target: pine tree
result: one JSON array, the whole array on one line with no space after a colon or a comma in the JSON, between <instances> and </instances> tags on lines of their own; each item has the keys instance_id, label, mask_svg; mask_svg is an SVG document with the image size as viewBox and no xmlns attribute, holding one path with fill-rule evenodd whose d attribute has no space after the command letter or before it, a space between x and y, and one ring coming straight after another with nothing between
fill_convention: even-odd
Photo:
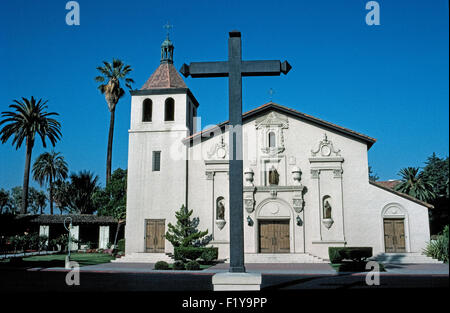
<instances>
[{"instance_id":1,"label":"pine tree","mask_svg":"<svg viewBox=\"0 0 450 313\"><path fill-rule=\"evenodd\" d=\"M168 230L165 235L166 239L175 247L202 247L207 245L212 239L212 235L208 235L208 230L202 232L197 229L200 221L198 217L191 219L191 215L193 214L193 210L189 210L183 205L180 210L175 213L177 221L175 226L170 223L168 225Z\"/></svg>"}]
</instances>

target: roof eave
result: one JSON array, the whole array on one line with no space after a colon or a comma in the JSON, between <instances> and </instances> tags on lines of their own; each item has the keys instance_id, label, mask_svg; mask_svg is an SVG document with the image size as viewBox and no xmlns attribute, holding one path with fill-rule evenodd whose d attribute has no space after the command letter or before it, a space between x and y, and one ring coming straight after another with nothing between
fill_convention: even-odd
<instances>
[{"instance_id":1,"label":"roof eave","mask_svg":"<svg viewBox=\"0 0 450 313\"><path fill-rule=\"evenodd\" d=\"M429 209L433 209L435 207L434 206L428 203L415 198L409 195L395 190L378 184L375 182L369 180L369 184L370 184L384 190L392 193L399 196L416 203L426 207Z\"/></svg>"},{"instance_id":2,"label":"roof eave","mask_svg":"<svg viewBox=\"0 0 450 313\"><path fill-rule=\"evenodd\" d=\"M293 110L272 102L269 102L243 114L243 120L248 118L261 112L273 108L282 111L287 114L293 115L300 118L304 119L312 123L320 125L327 128L332 129L337 132L359 139L367 144L368 151L372 145L376 142L376 139L366 136L357 133L348 129L342 128L325 121L313 117L297 111ZM183 143L188 142L200 136L204 133L210 132L218 127L222 128L230 122L228 120L221 123L216 126L206 130L197 133L183 139Z\"/></svg>"}]
</instances>

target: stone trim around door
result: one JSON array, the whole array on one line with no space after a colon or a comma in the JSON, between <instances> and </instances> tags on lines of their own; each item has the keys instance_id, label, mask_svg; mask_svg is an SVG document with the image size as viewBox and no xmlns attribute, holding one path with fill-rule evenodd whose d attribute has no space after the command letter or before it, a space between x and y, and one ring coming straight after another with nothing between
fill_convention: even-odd
<instances>
[{"instance_id":1,"label":"stone trim around door","mask_svg":"<svg viewBox=\"0 0 450 313\"><path fill-rule=\"evenodd\" d=\"M292 207L285 200L278 198L266 198L258 204L254 212L253 211L255 224L254 225L254 248L255 253L260 253L260 232L259 234L260 227L259 225L260 221L267 221L271 220L276 221L289 220L289 253L295 253L295 243L297 239L295 236L296 224L294 216L294 211ZM265 206L271 203L275 203L281 206L277 210L276 211L274 207L270 212L262 212Z\"/></svg>"},{"instance_id":2,"label":"stone trim around door","mask_svg":"<svg viewBox=\"0 0 450 313\"><path fill-rule=\"evenodd\" d=\"M409 220L407 211L401 204L397 203L389 203L382 208L381 215L381 219L380 223L381 231L381 243L382 251L386 252L385 238L384 219L398 219L404 221L404 226L405 248L405 253L411 252L410 243Z\"/></svg>"}]
</instances>

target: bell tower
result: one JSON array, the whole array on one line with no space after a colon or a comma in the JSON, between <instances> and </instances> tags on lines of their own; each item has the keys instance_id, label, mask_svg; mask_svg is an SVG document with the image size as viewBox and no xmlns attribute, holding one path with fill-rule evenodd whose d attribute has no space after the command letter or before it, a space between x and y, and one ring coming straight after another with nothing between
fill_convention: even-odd
<instances>
[{"instance_id":1,"label":"bell tower","mask_svg":"<svg viewBox=\"0 0 450 313\"><path fill-rule=\"evenodd\" d=\"M148 248L146 221L158 221L159 225L165 225L165 233L169 222L176 223L174 213L187 203L188 147L181 141L196 130L194 122L199 104L175 68L173 62L174 46L168 35L161 45L161 55L160 64L144 84L141 89L132 91L131 110L131 117L129 135L128 168L127 203L126 253L143 252L153 251ZM164 252L172 252L172 246L165 240Z\"/></svg>"}]
</instances>

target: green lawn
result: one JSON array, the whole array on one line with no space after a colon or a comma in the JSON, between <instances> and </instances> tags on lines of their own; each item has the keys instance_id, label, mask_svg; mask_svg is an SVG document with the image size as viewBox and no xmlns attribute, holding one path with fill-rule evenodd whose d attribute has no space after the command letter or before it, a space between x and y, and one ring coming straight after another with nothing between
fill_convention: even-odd
<instances>
[{"instance_id":1,"label":"green lawn","mask_svg":"<svg viewBox=\"0 0 450 313\"><path fill-rule=\"evenodd\" d=\"M67 254L53 254L55 255L32 256L23 258L21 262L15 263L14 266L25 268L40 267L46 268L55 267L64 267ZM81 266L93 265L110 262L110 261L115 258L107 254L95 253L72 253L70 259L71 261L75 261ZM3 266L12 266L10 260L6 260L0 264Z\"/></svg>"}]
</instances>

